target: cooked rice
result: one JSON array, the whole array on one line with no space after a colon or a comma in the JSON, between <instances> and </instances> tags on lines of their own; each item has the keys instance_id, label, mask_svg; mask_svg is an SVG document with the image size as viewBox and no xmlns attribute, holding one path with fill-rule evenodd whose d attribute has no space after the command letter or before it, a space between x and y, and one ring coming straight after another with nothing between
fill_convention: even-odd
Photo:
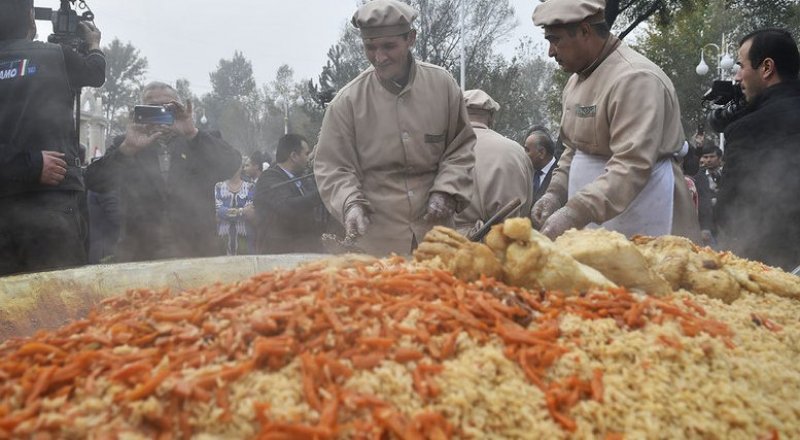
<instances>
[{"instance_id":1,"label":"cooked rice","mask_svg":"<svg viewBox=\"0 0 800 440\"><path fill-rule=\"evenodd\" d=\"M503 353L508 345L495 334L485 342L466 331L458 333L455 356L440 362L444 370L430 377L442 393L425 398L416 391L412 373L419 364L439 363L428 354L422 360L400 363L388 358L372 369L354 369L354 374L341 385L343 390L377 397L410 419L424 412L438 412L455 428L454 438L612 438L619 433L627 439L755 439L777 434L782 438L800 438L800 302L772 295L745 295L730 306L710 298L680 291L669 298L686 312L692 311L681 302L688 298L707 311L706 318L724 322L733 333L731 349L723 338L703 333L687 337L676 320L648 321L642 328L632 329L620 325L613 319L586 319L570 313L561 314L559 344L569 349L545 372L548 383L572 376L588 380L596 369L602 370L603 402L584 397L567 411L578 427L571 433L549 415L544 391L529 381L520 365ZM182 435L178 422L161 428L154 420L166 412L177 379L169 377L148 398L128 403L115 402L115 396L130 389L101 373L90 386L86 376L79 378L70 397L45 397L37 415L7 431L10 417L25 408L26 389L15 379L0 385L0 436L26 437L38 432L61 438L149 438L160 430ZM188 398L180 409L192 427L192 438L256 438L261 427L254 403L269 403L264 416L275 422L316 425L322 416L310 406L304 394L301 362L297 356L277 371L258 369L221 386L230 404L231 419L226 422L216 394L207 403ZM354 420L372 418L370 411L343 406L338 413L338 437L357 438ZM8 341L0 345L0 375L14 376L4 370L24 341ZM211 365L183 369L182 378L192 380L234 364L215 360ZM385 325L414 327L425 319L421 310L413 309L398 323L386 317ZM164 304L185 305L197 291L169 298L156 295L151 298ZM220 330L236 326L235 317L221 314L215 318ZM424 350L424 346L408 335L398 339L399 346ZM295 303L315 307L314 293L299 296ZM121 355L138 350L122 344L114 350ZM121 313L134 310L100 308L102 313ZM783 328L770 330L762 322L763 318ZM374 271L373 275L393 265L406 264L393 261ZM54 334L44 332L33 339L45 341ZM390 432L376 423L371 433ZM229 288L234 289L258 282L258 278ZM253 307L242 305L238 312L252 312ZM434 343L440 343L444 336L433 334ZM166 367L169 361L165 356L160 365ZM339 359L352 368L350 359ZM50 358L37 357L43 365ZM327 391L323 389L318 392L325 399Z\"/></svg>"}]
</instances>

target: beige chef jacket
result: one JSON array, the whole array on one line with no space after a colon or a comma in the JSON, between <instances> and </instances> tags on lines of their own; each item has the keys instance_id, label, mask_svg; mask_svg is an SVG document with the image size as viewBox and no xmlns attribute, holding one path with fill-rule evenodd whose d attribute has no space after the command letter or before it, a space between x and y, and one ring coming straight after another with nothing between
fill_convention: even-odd
<instances>
[{"instance_id":1,"label":"beige chef jacket","mask_svg":"<svg viewBox=\"0 0 800 440\"><path fill-rule=\"evenodd\" d=\"M475 148L475 167L473 171L473 191L470 205L456 216L456 229L465 236L473 228L478 220L485 222L505 205L515 198L519 198L522 204L517 210L511 212L509 218L529 215L533 199L533 180L534 170L531 162L522 146L492 130L482 123L472 122L472 127L477 137Z\"/></svg>"},{"instance_id":2,"label":"beige chef jacket","mask_svg":"<svg viewBox=\"0 0 800 440\"><path fill-rule=\"evenodd\" d=\"M352 203L362 203L367 209L371 222L366 234L356 245L373 255L384 255L393 252L405 254L411 253L413 240L421 242L425 234L433 225L423 221L429 194L435 190L454 196L461 210L468 205L472 192L471 170L474 165L475 134L469 124L461 90L450 74L440 67L416 61L412 57L409 81L405 87L382 81L371 66L339 91L326 110L317 147L314 170L321 198L333 216L343 222L346 209Z\"/></svg>"},{"instance_id":3,"label":"beige chef jacket","mask_svg":"<svg viewBox=\"0 0 800 440\"><path fill-rule=\"evenodd\" d=\"M661 159L670 158L681 149L684 139L677 96L670 80L659 67L611 35L599 59L585 71L571 76L563 92L563 110L561 126L561 137L566 148L553 175L548 191L555 194L563 201L567 200L570 165L576 150L589 154L608 158L605 172L567 201L566 205L574 209L585 218L600 224L622 213L646 185L655 163ZM678 163L673 159L674 188L672 234L685 236L696 241L700 238L697 215Z\"/></svg>"}]
</instances>

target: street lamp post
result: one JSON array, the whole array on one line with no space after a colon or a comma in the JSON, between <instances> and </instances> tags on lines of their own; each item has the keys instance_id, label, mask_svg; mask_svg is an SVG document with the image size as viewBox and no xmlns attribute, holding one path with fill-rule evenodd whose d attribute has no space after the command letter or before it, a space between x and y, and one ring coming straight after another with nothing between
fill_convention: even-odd
<instances>
[{"instance_id":1,"label":"street lamp post","mask_svg":"<svg viewBox=\"0 0 800 440\"><path fill-rule=\"evenodd\" d=\"M466 2L462 2L459 8L460 28L460 83L462 91L466 91L466 40L465 42L466 34Z\"/></svg>"},{"instance_id":2,"label":"street lamp post","mask_svg":"<svg viewBox=\"0 0 800 440\"><path fill-rule=\"evenodd\" d=\"M288 99L284 98L283 102L284 106L284 134L288 134L289 130L289 104Z\"/></svg>"},{"instance_id":3,"label":"street lamp post","mask_svg":"<svg viewBox=\"0 0 800 440\"><path fill-rule=\"evenodd\" d=\"M735 60L729 53L736 53L736 46L725 33L722 33L721 44L708 43L701 47L700 52L700 61L695 70L698 75L703 76L707 74L710 69L705 60L706 50L712 50L711 55L711 59L715 61L719 80L724 81L728 80L732 81L737 71L739 66L735 64ZM720 148L724 150L724 134L720 132ZM716 50L715 55L713 50Z\"/></svg>"}]
</instances>

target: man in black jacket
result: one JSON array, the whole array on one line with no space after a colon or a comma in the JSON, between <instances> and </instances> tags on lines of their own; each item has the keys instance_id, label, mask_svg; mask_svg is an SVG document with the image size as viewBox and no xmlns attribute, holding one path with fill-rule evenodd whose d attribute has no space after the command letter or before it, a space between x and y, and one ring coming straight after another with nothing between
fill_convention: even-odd
<instances>
[{"instance_id":1,"label":"man in black jacket","mask_svg":"<svg viewBox=\"0 0 800 440\"><path fill-rule=\"evenodd\" d=\"M175 124L168 126L129 124L125 136L117 139L104 157L91 164L86 171L86 183L90 190L102 193L118 189L123 213L122 226L115 256L115 261L138 261L182 257L202 257L220 254L215 231L215 214L214 187L217 182L226 180L238 170L241 164L241 154L222 139L197 129L193 121L191 101L183 105L174 88L164 83L154 82L146 85L143 94L144 105L165 105L175 116Z\"/></svg>"},{"instance_id":2,"label":"man in black jacket","mask_svg":"<svg viewBox=\"0 0 800 440\"><path fill-rule=\"evenodd\" d=\"M726 127L725 164L720 182L715 215L720 231L720 246L745 257L790 270L800 263L800 83L797 78L800 67L800 56L795 40L785 30L767 29L749 34L741 40L739 52L740 69L736 75L747 101L746 113Z\"/></svg>"},{"instance_id":3,"label":"man in black jacket","mask_svg":"<svg viewBox=\"0 0 800 440\"><path fill-rule=\"evenodd\" d=\"M0 275L85 264L85 225L79 211L79 201L84 189L80 166L83 159L80 155L73 114L75 90L87 86L100 87L105 80L105 58L99 48L101 33L89 22L81 22L77 30L89 49L84 55L58 45L32 41L36 31L32 0L2 0L0 4Z\"/></svg>"},{"instance_id":4,"label":"man in black jacket","mask_svg":"<svg viewBox=\"0 0 800 440\"><path fill-rule=\"evenodd\" d=\"M269 254L303 252L322 252L321 235L324 231L324 209L312 177L289 182L289 180L302 176L308 168L309 146L305 138L295 134L289 134L280 138L276 154L276 165L269 168L261 175L256 185L254 200L257 220L257 248L259 253Z\"/></svg>"},{"instance_id":5,"label":"man in black jacket","mask_svg":"<svg viewBox=\"0 0 800 440\"><path fill-rule=\"evenodd\" d=\"M698 195L698 216L700 224L703 244L709 246L716 246L717 226L713 211L717 201L720 180L722 169L722 150L715 144L713 140L706 138L700 151L700 164L701 170L692 177L696 187Z\"/></svg>"},{"instance_id":6,"label":"man in black jacket","mask_svg":"<svg viewBox=\"0 0 800 440\"><path fill-rule=\"evenodd\" d=\"M554 171L557 166L557 160L555 157L555 145L551 138L547 129L542 126L534 126L527 132L524 144L525 148L535 170L532 183L534 192L534 203L537 201L546 193Z\"/></svg>"}]
</instances>

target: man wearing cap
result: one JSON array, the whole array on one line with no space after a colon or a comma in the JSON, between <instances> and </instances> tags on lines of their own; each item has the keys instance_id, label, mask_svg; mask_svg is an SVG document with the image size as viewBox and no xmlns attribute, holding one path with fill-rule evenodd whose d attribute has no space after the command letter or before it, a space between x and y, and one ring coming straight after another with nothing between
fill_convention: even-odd
<instances>
[{"instance_id":1,"label":"man wearing cap","mask_svg":"<svg viewBox=\"0 0 800 440\"><path fill-rule=\"evenodd\" d=\"M533 203L533 166L522 146L492 130L495 113L500 109L500 105L482 90L469 90L463 93L471 125L477 136L477 140L474 151L475 157L475 167L473 171L473 182L474 186L470 205L456 216L456 229L464 235L472 233L505 205L517 198L523 203L520 207L510 213L509 217L527 216Z\"/></svg>"},{"instance_id":2,"label":"man wearing cap","mask_svg":"<svg viewBox=\"0 0 800 440\"><path fill-rule=\"evenodd\" d=\"M328 210L343 223L348 237L359 237L358 247L371 254L384 255L393 252L408 254L434 224L454 225L453 215L468 204L472 192L471 173L475 135L468 122L462 94L454 79L442 68L415 60L410 51L416 39L416 32L410 27L418 12L406 4L395 0L373 0L359 8L352 18L353 25L361 31L366 56L372 65L339 91L327 109L320 134L314 168L320 194Z\"/></svg>"},{"instance_id":3,"label":"man wearing cap","mask_svg":"<svg viewBox=\"0 0 800 440\"><path fill-rule=\"evenodd\" d=\"M611 35L604 18L605 0L550 0L537 6L533 14L534 24L544 27L545 37L550 42L549 53L567 72L573 73L563 92L561 134L565 149L547 192L534 206L532 213L534 223L543 224L541 231L553 239L571 228L599 225L629 236L640 234L656 236L668 234L682 235L698 241L700 236L697 216L675 155L680 152L684 141L678 100L672 83L659 67Z\"/></svg>"}]
</instances>

